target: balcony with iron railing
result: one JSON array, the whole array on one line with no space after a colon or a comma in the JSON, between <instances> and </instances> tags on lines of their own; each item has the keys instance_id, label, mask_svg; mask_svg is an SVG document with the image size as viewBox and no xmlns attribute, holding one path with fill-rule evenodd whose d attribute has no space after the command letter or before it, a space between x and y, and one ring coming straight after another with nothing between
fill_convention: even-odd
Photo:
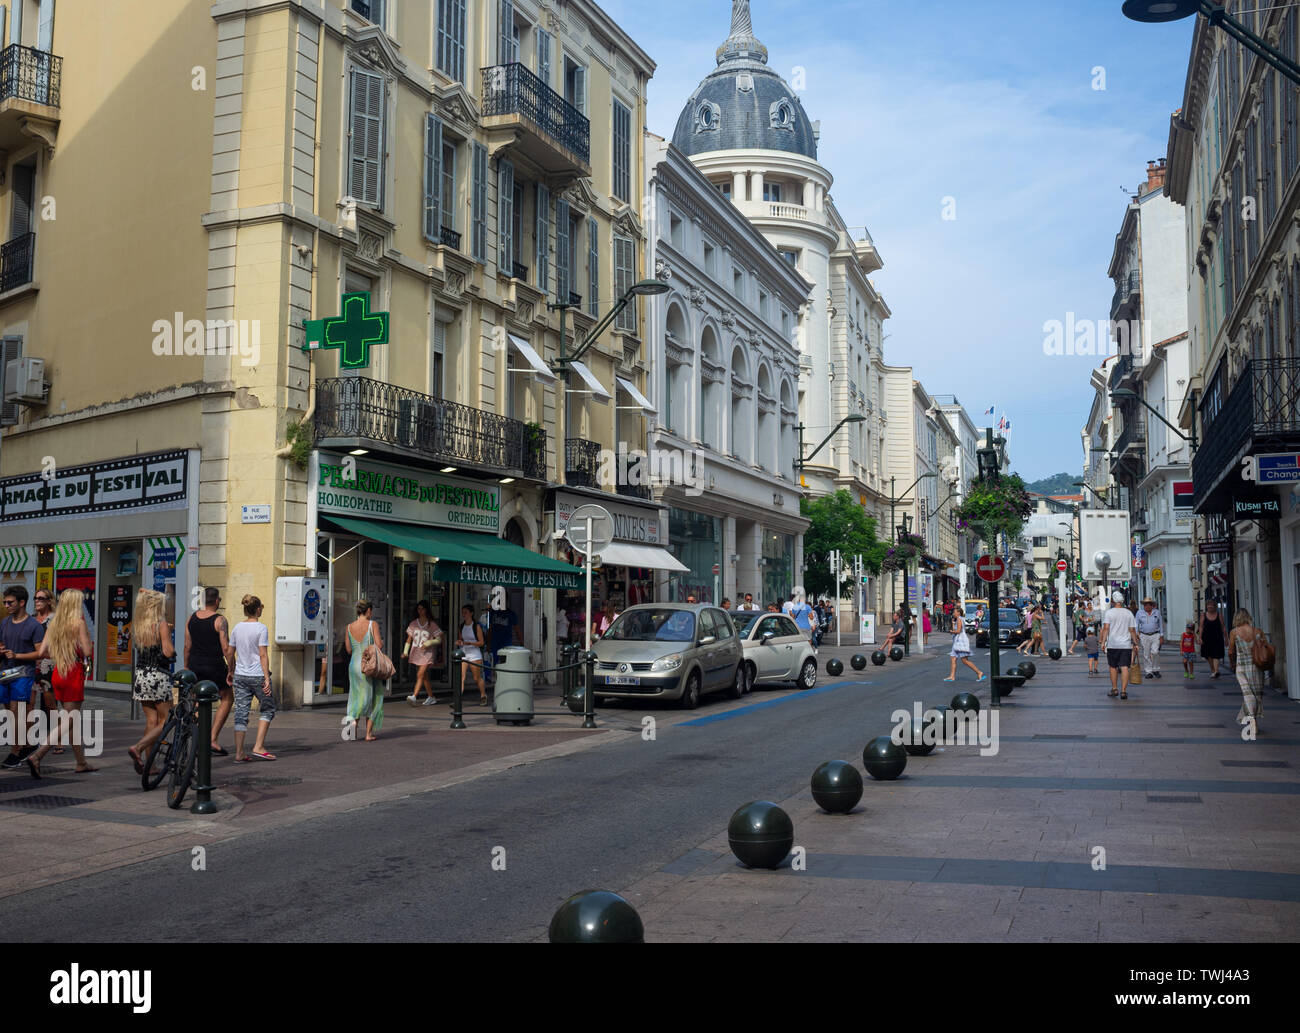
<instances>
[{"instance_id":1,"label":"balcony with iron railing","mask_svg":"<svg viewBox=\"0 0 1300 1033\"><path fill-rule=\"evenodd\" d=\"M1140 275L1135 271L1117 280L1117 287L1113 295L1110 318L1113 320L1120 317L1121 310L1125 310L1131 299L1135 304L1140 288ZM1125 319L1135 313L1125 313Z\"/></svg>"},{"instance_id":2,"label":"balcony with iron railing","mask_svg":"<svg viewBox=\"0 0 1300 1033\"><path fill-rule=\"evenodd\" d=\"M504 145L516 148L549 174L591 176L590 155L590 122L584 115L520 62L482 68L482 125L489 131L500 130Z\"/></svg>"},{"instance_id":3,"label":"balcony with iron railing","mask_svg":"<svg viewBox=\"0 0 1300 1033\"><path fill-rule=\"evenodd\" d=\"M546 431L518 420L368 378L347 376L319 380L316 387L315 445L345 449L361 447L405 454L433 462L476 467L492 474L546 480Z\"/></svg>"},{"instance_id":4,"label":"balcony with iron railing","mask_svg":"<svg viewBox=\"0 0 1300 1033\"><path fill-rule=\"evenodd\" d=\"M458 232L444 225L440 227L440 243L455 250L460 250L462 235Z\"/></svg>"},{"instance_id":5,"label":"balcony with iron railing","mask_svg":"<svg viewBox=\"0 0 1300 1033\"><path fill-rule=\"evenodd\" d=\"M26 233L18 236L0 246L0 293L31 283L33 278L35 241L37 236L33 233Z\"/></svg>"},{"instance_id":6,"label":"balcony with iron railing","mask_svg":"<svg viewBox=\"0 0 1300 1033\"><path fill-rule=\"evenodd\" d=\"M1200 445L1192 461L1195 511L1199 513L1228 512L1231 508L1231 493L1242 456L1262 453L1300 450L1300 357L1248 360L1224 400L1219 391L1207 389L1198 406L1201 424Z\"/></svg>"},{"instance_id":7,"label":"balcony with iron railing","mask_svg":"<svg viewBox=\"0 0 1300 1033\"><path fill-rule=\"evenodd\" d=\"M600 445L596 442L580 438L567 438L565 442L565 484L574 487L599 488Z\"/></svg>"},{"instance_id":8,"label":"balcony with iron railing","mask_svg":"<svg viewBox=\"0 0 1300 1033\"><path fill-rule=\"evenodd\" d=\"M41 50L18 44L11 44L0 51L0 150L11 151L37 137L53 147L60 119L62 58Z\"/></svg>"}]
</instances>

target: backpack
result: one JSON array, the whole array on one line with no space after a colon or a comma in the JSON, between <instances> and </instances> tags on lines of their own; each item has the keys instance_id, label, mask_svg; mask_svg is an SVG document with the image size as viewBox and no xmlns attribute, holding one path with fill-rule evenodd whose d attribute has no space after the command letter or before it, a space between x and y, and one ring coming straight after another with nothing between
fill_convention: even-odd
<instances>
[{"instance_id":1,"label":"backpack","mask_svg":"<svg viewBox=\"0 0 1300 1033\"><path fill-rule=\"evenodd\" d=\"M1274 646L1268 642L1261 630L1257 629L1251 649L1252 661L1255 667L1263 671L1271 672L1274 668L1276 655Z\"/></svg>"}]
</instances>

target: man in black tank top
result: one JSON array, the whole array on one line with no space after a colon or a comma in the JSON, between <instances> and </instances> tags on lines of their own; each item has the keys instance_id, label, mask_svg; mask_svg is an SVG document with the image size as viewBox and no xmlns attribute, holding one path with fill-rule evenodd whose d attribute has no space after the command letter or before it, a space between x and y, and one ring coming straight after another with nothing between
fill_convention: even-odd
<instances>
[{"instance_id":1,"label":"man in black tank top","mask_svg":"<svg viewBox=\"0 0 1300 1033\"><path fill-rule=\"evenodd\" d=\"M204 607L192 614L186 626L184 653L185 667L193 671L200 681L212 680L220 691L220 701L213 718L211 743L213 756L225 756L228 752L218 745L220 732L233 707L233 690L227 661L232 651L229 641L227 621L217 612L221 599L218 589L206 588Z\"/></svg>"}]
</instances>

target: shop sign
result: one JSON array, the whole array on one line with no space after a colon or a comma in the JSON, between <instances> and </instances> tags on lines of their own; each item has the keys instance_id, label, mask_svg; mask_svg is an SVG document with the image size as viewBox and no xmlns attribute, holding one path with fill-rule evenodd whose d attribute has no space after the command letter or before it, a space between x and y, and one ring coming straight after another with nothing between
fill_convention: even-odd
<instances>
[{"instance_id":1,"label":"shop sign","mask_svg":"<svg viewBox=\"0 0 1300 1033\"><path fill-rule=\"evenodd\" d=\"M1208 539L1198 543L1198 552L1201 554L1206 554L1227 553L1231 551L1229 543L1226 539Z\"/></svg>"},{"instance_id":2,"label":"shop sign","mask_svg":"<svg viewBox=\"0 0 1300 1033\"><path fill-rule=\"evenodd\" d=\"M613 537L615 541L659 545L663 543L659 509L642 509L602 499L599 504L609 512L613 520ZM555 515L557 533L566 530L572 513L579 507L591 503L591 499L557 492L555 504L556 508Z\"/></svg>"},{"instance_id":3,"label":"shop sign","mask_svg":"<svg viewBox=\"0 0 1300 1033\"><path fill-rule=\"evenodd\" d=\"M561 590L581 590L585 587L583 570L575 569L573 573L552 571L536 571L488 564L448 561L443 560L435 564L435 579L440 581L519 588L547 588Z\"/></svg>"},{"instance_id":4,"label":"shop sign","mask_svg":"<svg viewBox=\"0 0 1300 1033\"><path fill-rule=\"evenodd\" d=\"M320 452L317 491L317 509L324 514L357 515L395 521L464 530L497 533L499 528L499 488L493 483L469 481L429 472L350 456L346 470L342 457ZM353 457L357 460L351 476L347 476Z\"/></svg>"},{"instance_id":5,"label":"shop sign","mask_svg":"<svg viewBox=\"0 0 1300 1033\"><path fill-rule=\"evenodd\" d=\"M0 522L9 522L140 509L182 508L186 505L188 452L173 451L64 469L53 468L37 473L20 475L0 481Z\"/></svg>"},{"instance_id":6,"label":"shop sign","mask_svg":"<svg viewBox=\"0 0 1300 1033\"><path fill-rule=\"evenodd\" d=\"M1233 498L1234 516L1238 519L1279 519L1281 515L1280 499L1275 498L1249 498L1245 499Z\"/></svg>"},{"instance_id":7,"label":"shop sign","mask_svg":"<svg viewBox=\"0 0 1300 1033\"><path fill-rule=\"evenodd\" d=\"M1191 510L1194 506L1194 485L1192 481L1172 481L1173 501L1173 508Z\"/></svg>"}]
</instances>

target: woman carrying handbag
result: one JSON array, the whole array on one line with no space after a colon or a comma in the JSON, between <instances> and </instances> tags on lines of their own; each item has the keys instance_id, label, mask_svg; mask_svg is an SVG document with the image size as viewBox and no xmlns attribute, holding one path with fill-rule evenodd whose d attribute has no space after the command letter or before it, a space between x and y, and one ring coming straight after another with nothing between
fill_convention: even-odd
<instances>
[{"instance_id":1,"label":"woman carrying handbag","mask_svg":"<svg viewBox=\"0 0 1300 1033\"><path fill-rule=\"evenodd\" d=\"M351 658L349 665L349 700L346 719L354 725L364 717L366 724L365 741L376 741L375 733L382 728L383 714L384 681L392 673L392 664L383 654L378 645L381 639L378 627L371 618L372 604L363 599L356 604L357 619L346 628L346 648ZM387 665L388 675L384 674L383 665Z\"/></svg>"},{"instance_id":2,"label":"woman carrying handbag","mask_svg":"<svg viewBox=\"0 0 1300 1033\"><path fill-rule=\"evenodd\" d=\"M1259 731L1259 719L1262 715L1262 675L1255 663L1254 651L1257 646L1262 644L1262 633L1253 626L1250 612L1242 608L1235 613L1232 629L1228 637L1228 655L1234 666L1234 671L1243 696L1243 704L1236 718L1239 724L1249 724L1252 733L1257 735Z\"/></svg>"}]
</instances>

